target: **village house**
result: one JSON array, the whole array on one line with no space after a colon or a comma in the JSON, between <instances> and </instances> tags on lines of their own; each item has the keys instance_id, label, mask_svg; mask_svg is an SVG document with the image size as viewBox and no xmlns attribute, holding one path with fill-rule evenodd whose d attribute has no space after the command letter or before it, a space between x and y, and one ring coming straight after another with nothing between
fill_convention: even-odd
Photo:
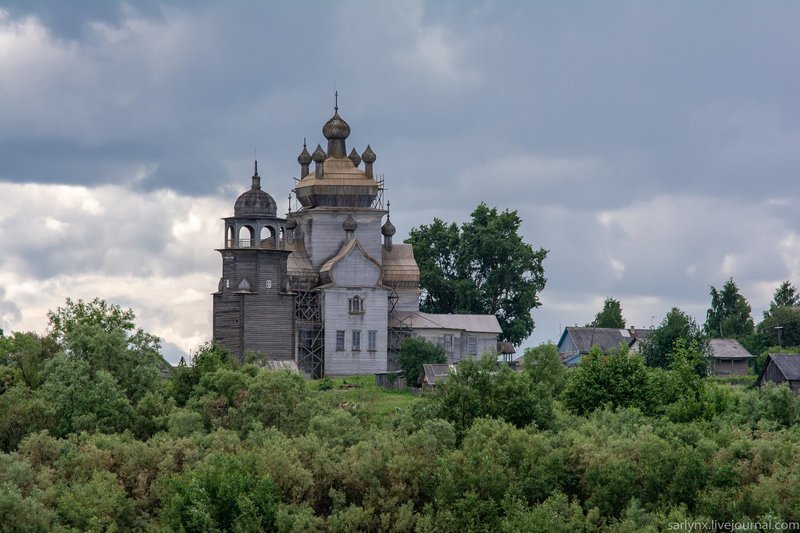
<instances>
[{"instance_id":1,"label":"village house","mask_svg":"<svg viewBox=\"0 0 800 533\"><path fill-rule=\"evenodd\" d=\"M605 353L617 350L622 346L638 351L638 344L649 336L652 330L648 329L639 329L632 327L627 329L584 327L573 326L565 328L557 344L558 351L565 366L575 366L580 363L581 357L589 353L592 347L597 347Z\"/></svg>"},{"instance_id":2,"label":"village house","mask_svg":"<svg viewBox=\"0 0 800 533\"><path fill-rule=\"evenodd\" d=\"M777 384L788 383L792 391L797 394L800 389L800 355L792 354L777 354L769 353L764 366L758 378L757 383L759 387L763 386L765 383L770 382Z\"/></svg>"},{"instance_id":3,"label":"village house","mask_svg":"<svg viewBox=\"0 0 800 533\"><path fill-rule=\"evenodd\" d=\"M710 374L719 376L730 375L744 375L748 373L750 363L754 358L736 339L711 339L708 341L710 364Z\"/></svg>"}]
</instances>

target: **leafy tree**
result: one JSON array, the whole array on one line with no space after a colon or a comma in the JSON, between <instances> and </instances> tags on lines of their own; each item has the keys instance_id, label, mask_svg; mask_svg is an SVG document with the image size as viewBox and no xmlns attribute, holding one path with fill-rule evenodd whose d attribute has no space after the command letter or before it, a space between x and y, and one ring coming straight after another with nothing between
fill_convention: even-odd
<instances>
[{"instance_id":1,"label":"leafy tree","mask_svg":"<svg viewBox=\"0 0 800 533\"><path fill-rule=\"evenodd\" d=\"M795 307L800 306L800 294L792 283L789 280L785 281L776 289L769 307L769 310L764 312L765 318L776 308L789 307Z\"/></svg>"},{"instance_id":2,"label":"leafy tree","mask_svg":"<svg viewBox=\"0 0 800 533\"><path fill-rule=\"evenodd\" d=\"M12 332L11 336L0 338L0 362L16 369L21 382L31 388L35 388L39 386L43 378L42 374L45 364L58 352L58 347L52 338L39 336L35 333Z\"/></svg>"},{"instance_id":3,"label":"leafy tree","mask_svg":"<svg viewBox=\"0 0 800 533\"><path fill-rule=\"evenodd\" d=\"M745 298L739 292L733 278L729 278L719 291L714 286L710 286L711 306L707 312L707 317L704 326L705 333L711 338L743 338L754 333L754 323L750 315L751 309Z\"/></svg>"},{"instance_id":4,"label":"leafy tree","mask_svg":"<svg viewBox=\"0 0 800 533\"><path fill-rule=\"evenodd\" d=\"M702 343L704 337L695 320L690 316L677 308L672 308L659 325L641 344L640 351L646 364L652 367L668 367L677 342L681 340L687 343Z\"/></svg>"},{"instance_id":5,"label":"leafy tree","mask_svg":"<svg viewBox=\"0 0 800 533\"><path fill-rule=\"evenodd\" d=\"M622 315L622 311L620 301L609 297L605 301L602 310L598 313L593 321L586 327L609 328L621 329L625 328L625 321Z\"/></svg>"},{"instance_id":6,"label":"leafy tree","mask_svg":"<svg viewBox=\"0 0 800 533\"><path fill-rule=\"evenodd\" d=\"M534 382L547 383L555 395L560 394L565 384L567 371L562 362L556 346L552 343L546 343L533 348L528 348L524 351L523 358L523 367L525 372L532 378Z\"/></svg>"},{"instance_id":7,"label":"leafy tree","mask_svg":"<svg viewBox=\"0 0 800 533\"><path fill-rule=\"evenodd\" d=\"M135 316L131 309L124 310L117 305L111 305L97 298L90 302L67 300L65 306L48 313L51 336L69 357L79 359L87 363L87 370L91 374L101 370L109 372L122 387L130 400L136 401L159 386L160 368L166 364L160 354L160 342L158 338L136 327L134 322Z\"/></svg>"},{"instance_id":8,"label":"leafy tree","mask_svg":"<svg viewBox=\"0 0 800 533\"><path fill-rule=\"evenodd\" d=\"M800 346L800 308L782 306L780 307L771 308L769 312L765 314L765 318L758 325L756 329L761 341L761 346L792 347Z\"/></svg>"},{"instance_id":9,"label":"leafy tree","mask_svg":"<svg viewBox=\"0 0 800 533\"><path fill-rule=\"evenodd\" d=\"M447 359L446 354L443 348L421 337L407 337L401 344L400 350L397 356L397 364L402 371L406 379L406 383L410 386L416 386L419 381L419 377L423 370L423 364L440 364L447 363Z\"/></svg>"},{"instance_id":10,"label":"leafy tree","mask_svg":"<svg viewBox=\"0 0 800 533\"><path fill-rule=\"evenodd\" d=\"M603 354L599 347L594 346L582 359L581 363L569 376L563 395L564 403L571 411L581 414L590 412L609 404L615 407L636 407L644 411L648 409L650 400L648 372L643 360L638 354L630 353L624 345L618 352Z\"/></svg>"},{"instance_id":11,"label":"leafy tree","mask_svg":"<svg viewBox=\"0 0 800 533\"><path fill-rule=\"evenodd\" d=\"M420 277L423 294L421 307L424 311L438 313L476 313L496 315L503 331L502 338L516 345L529 336L535 327L530 311L540 305L538 297L546 282L542 265L547 253L544 249L534 250L532 246L524 242L518 233L521 221L515 210L500 212L481 203L471 214L471 220L463 224L460 229L454 224L448 225L436 218L430 226L423 225L412 230L406 242L413 245L414 253L420 268Z\"/></svg>"},{"instance_id":12,"label":"leafy tree","mask_svg":"<svg viewBox=\"0 0 800 533\"><path fill-rule=\"evenodd\" d=\"M173 479L170 497L165 505L163 514L166 524L177 531L210 531L214 530L231 531L258 531L273 530L280 494L277 487L268 475L260 473L254 455L250 454L231 455L219 453L211 455L206 462L196 469L187 471Z\"/></svg>"},{"instance_id":13,"label":"leafy tree","mask_svg":"<svg viewBox=\"0 0 800 533\"><path fill-rule=\"evenodd\" d=\"M495 356L487 354L479 361L470 360L462 361L458 366L458 372L450 376L447 382L438 386L438 400L441 410L442 417L449 421L462 433L469 428L476 419L483 417L497 418L520 427L533 424L540 428L547 428L551 425L553 416L550 384L534 382L528 374L514 372L506 364L498 367Z\"/></svg>"}]
</instances>

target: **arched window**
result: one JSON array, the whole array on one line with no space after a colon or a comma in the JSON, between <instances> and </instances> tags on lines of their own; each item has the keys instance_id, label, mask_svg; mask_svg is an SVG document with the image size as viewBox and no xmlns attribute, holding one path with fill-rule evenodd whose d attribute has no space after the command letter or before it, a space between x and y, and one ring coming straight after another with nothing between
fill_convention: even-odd
<instances>
[{"instance_id":1,"label":"arched window","mask_svg":"<svg viewBox=\"0 0 800 533\"><path fill-rule=\"evenodd\" d=\"M349 299L349 314L364 314L364 299L357 295Z\"/></svg>"},{"instance_id":2,"label":"arched window","mask_svg":"<svg viewBox=\"0 0 800 533\"><path fill-rule=\"evenodd\" d=\"M239 248L245 248L252 247L254 244L254 231L252 227L245 225L240 228L239 235Z\"/></svg>"},{"instance_id":3,"label":"arched window","mask_svg":"<svg viewBox=\"0 0 800 533\"><path fill-rule=\"evenodd\" d=\"M235 239L235 234L233 226L229 225L228 227L227 225L226 236L226 240L225 247L229 248L234 247L236 243L235 244L234 237Z\"/></svg>"}]
</instances>

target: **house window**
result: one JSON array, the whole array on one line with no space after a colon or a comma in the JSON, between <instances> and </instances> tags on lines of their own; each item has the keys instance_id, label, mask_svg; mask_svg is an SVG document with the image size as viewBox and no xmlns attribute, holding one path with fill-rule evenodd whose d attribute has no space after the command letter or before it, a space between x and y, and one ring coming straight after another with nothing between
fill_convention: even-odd
<instances>
[{"instance_id":1,"label":"house window","mask_svg":"<svg viewBox=\"0 0 800 533\"><path fill-rule=\"evenodd\" d=\"M444 337L444 348L445 352L449 353L453 353L453 334L445 334Z\"/></svg>"},{"instance_id":2,"label":"house window","mask_svg":"<svg viewBox=\"0 0 800 533\"><path fill-rule=\"evenodd\" d=\"M467 336L467 355L477 355L477 336Z\"/></svg>"},{"instance_id":3,"label":"house window","mask_svg":"<svg viewBox=\"0 0 800 533\"><path fill-rule=\"evenodd\" d=\"M268 279L266 280L265 281L265 289L271 289L272 287L272 280Z\"/></svg>"},{"instance_id":4,"label":"house window","mask_svg":"<svg viewBox=\"0 0 800 533\"><path fill-rule=\"evenodd\" d=\"M336 333L336 351L344 351L345 347L345 331L341 330L337 330Z\"/></svg>"},{"instance_id":5,"label":"house window","mask_svg":"<svg viewBox=\"0 0 800 533\"><path fill-rule=\"evenodd\" d=\"M230 281L229 279L225 279L225 288L230 288Z\"/></svg>"},{"instance_id":6,"label":"house window","mask_svg":"<svg viewBox=\"0 0 800 533\"><path fill-rule=\"evenodd\" d=\"M352 332L352 350L355 351L360 351L360 347L361 331L355 330L353 331Z\"/></svg>"},{"instance_id":7,"label":"house window","mask_svg":"<svg viewBox=\"0 0 800 533\"><path fill-rule=\"evenodd\" d=\"M368 350L371 351L376 351L377 339L377 331L375 330L372 330L368 331Z\"/></svg>"},{"instance_id":8,"label":"house window","mask_svg":"<svg viewBox=\"0 0 800 533\"><path fill-rule=\"evenodd\" d=\"M364 299L359 296L355 296L349 299L349 314L364 314Z\"/></svg>"}]
</instances>

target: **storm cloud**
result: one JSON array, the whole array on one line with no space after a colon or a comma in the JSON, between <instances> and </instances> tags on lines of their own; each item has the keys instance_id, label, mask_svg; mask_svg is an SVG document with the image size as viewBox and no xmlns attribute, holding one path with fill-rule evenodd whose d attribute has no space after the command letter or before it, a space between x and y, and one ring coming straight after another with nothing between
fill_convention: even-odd
<instances>
[{"instance_id":1,"label":"storm cloud","mask_svg":"<svg viewBox=\"0 0 800 533\"><path fill-rule=\"evenodd\" d=\"M375 148L399 237L435 217L463 222L479 202L520 212L526 241L550 250L545 266L548 279L531 344L558 337L560 327L590 321L607 295L620 299L628 322L641 327L658 321L675 305L703 320L709 289L733 275L758 317L781 280L800 282L800 217L795 177L800 167L799 71L794 67L800 5L738 2L596 3L411 1L393 2L85 2L0 2L0 329L44 329L46 312L68 297L103 297L135 309L142 325L164 338L172 360L210 337L210 297L219 276L219 258L214 249L222 241L221 217L231 214L233 199L247 187L256 155L265 187L283 209L298 169L295 159L306 137L311 147L323 140L320 127L332 113L334 86L339 92L340 112L353 128L349 146Z\"/></svg>"}]
</instances>

